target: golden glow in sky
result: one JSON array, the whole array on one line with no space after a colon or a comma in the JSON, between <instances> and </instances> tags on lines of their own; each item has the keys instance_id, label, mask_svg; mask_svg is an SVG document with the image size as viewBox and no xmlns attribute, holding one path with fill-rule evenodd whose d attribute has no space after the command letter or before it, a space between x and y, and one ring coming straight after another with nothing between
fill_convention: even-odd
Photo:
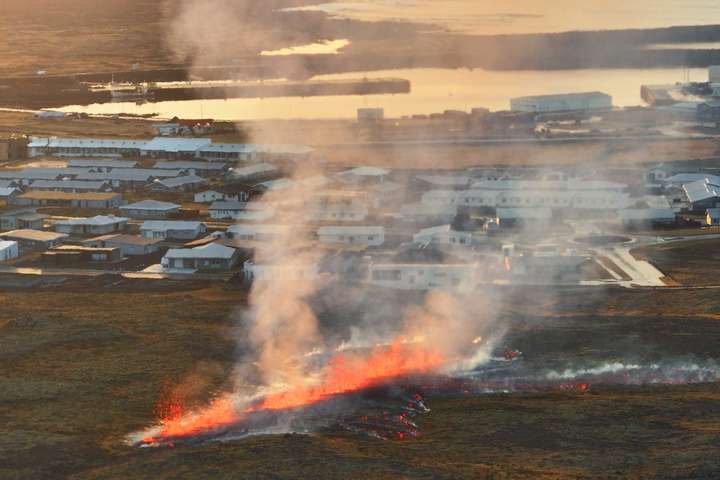
<instances>
[{"instance_id":1,"label":"golden glow in sky","mask_svg":"<svg viewBox=\"0 0 720 480\"><path fill-rule=\"evenodd\" d=\"M720 24L720 3L715 0L493 0L339 0L333 3L326 3L300 9L324 11L336 16L366 20L396 20L429 23L449 30L483 34L496 34L618 29L623 28L646 28L685 25Z\"/></svg>"}]
</instances>

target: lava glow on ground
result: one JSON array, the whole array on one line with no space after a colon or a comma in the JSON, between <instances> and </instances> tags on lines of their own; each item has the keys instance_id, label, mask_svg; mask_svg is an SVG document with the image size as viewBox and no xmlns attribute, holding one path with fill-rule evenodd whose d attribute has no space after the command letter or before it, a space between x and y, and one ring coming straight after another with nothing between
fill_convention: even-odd
<instances>
[{"instance_id":1,"label":"lava glow on ground","mask_svg":"<svg viewBox=\"0 0 720 480\"><path fill-rule=\"evenodd\" d=\"M437 350L425 348L422 344L409 344L397 341L390 346L373 348L367 355L349 354L338 354L331 359L321 376L321 381L314 385L300 385L269 394L241 406L234 395L228 394L217 398L206 408L200 411L183 413L183 409L176 403L170 401L170 407L163 409L167 414L160 418L159 426L149 431L138 444L145 446L166 444L169 440L200 436L232 426L240 422L248 415L259 412L267 412L296 409L321 402L333 397L387 383L394 379L414 374L430 373L443 367L446 363L444 356Z\"/></svg>"}]
</instances>

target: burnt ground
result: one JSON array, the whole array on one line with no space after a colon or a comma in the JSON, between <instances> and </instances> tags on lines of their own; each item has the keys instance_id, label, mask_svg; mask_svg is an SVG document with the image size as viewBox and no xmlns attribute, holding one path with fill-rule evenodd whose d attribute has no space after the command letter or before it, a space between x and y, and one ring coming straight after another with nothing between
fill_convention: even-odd
<instances>
[{"instance_id":1,"label":"burnt ground","mask_svg":"<svg viewBox=\"0 0 720 480\"><path fill-rule=\"evenodd\" d=\"M173 449L135 449L122 444L123 436L153 423L157 403L171 385L186 384L185 402L201 406L213 392L223 388L236 355L234 317L245 300L245 292L220 285L101 281L13 290L0 292L0 478L17 478L475 478L714 478L720 466L717 454L720 430L720 385L620 387L595 385L586 393L558 391L485 395L434 394L428 399L432 412L417 419L424 436L407 442L376 440L339 431L310 436L266 436L219 444ZM720 331L720 303L712 290L587 290L498 292L504 299L501 317L512 326L505 342L525 352L525 362L538 368L585 367L601 362L704 361L716 358ZM417 300L417 296L372 291L367 298L345 300L341 323L348 325L366 301L381 302L393 296L402 303ZM328 310L321 315L325 326L332 327Z\"/></svg>"},{"instance_id":2,"label":"burnt ground","mask_svg":"<svg viewBox=\"0 0 720 480\"><path fill-rule=\"evenodd\" d=\"M649 261L658 267L671 280L682 285L705 286L720 286L720 238L713 239L702 239L649 246L633 250L633 255Z\"/></svg>"}]
</instances>

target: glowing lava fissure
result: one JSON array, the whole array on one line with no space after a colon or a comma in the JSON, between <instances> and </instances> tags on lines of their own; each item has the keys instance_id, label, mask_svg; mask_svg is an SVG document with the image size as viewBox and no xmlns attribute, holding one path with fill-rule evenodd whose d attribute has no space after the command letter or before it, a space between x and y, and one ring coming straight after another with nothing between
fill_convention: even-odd
<instances>
[{"instance_id":1,"label":"glowing lava fissure","mask_svg":"<svg viewBox=\"0 0 720 480\"><path fill-rule=\"evenodd\" d=\"M293 410L322 402L334 397L384 384L406 376L429 373L440 369L448 363L445 358L438 350L419 344L409 344L398 340L389 346L375 348L365 355L341 353L331 359L321 376L322 380L316 385L301 385L266 395L246 406L238 406L233 395L228 394L217 398L205 409L180 416L167 416L161 419L160 426L141 440L142 445L165 443L169 440L212 434L237 425L250 415L265 412Z\"/></svg>"}]
</instances>

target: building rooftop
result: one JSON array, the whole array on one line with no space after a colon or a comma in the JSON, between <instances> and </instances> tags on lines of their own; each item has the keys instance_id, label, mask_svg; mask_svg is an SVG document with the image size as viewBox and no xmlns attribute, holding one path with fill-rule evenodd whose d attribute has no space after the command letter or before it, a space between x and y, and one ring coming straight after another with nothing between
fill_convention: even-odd
<instances>
[{"instance_id":1,"label":"building rooftop","mask_svg":"<svg viewBox=\"0 0 720 480\"><path fill-rule=\"evenodd\" d=\"M215 242L190 249L171 249L165 254L165 258L175 259L190 258L213 259L232 259L236 252L235 248L228 247Z\"/></svg>"},{"instance_id":2,"label":"building rooftop","mask_svg":"<svg viewBox=\"0 0 720 480\"><path fill-rule=\"evenodd\" d=\"M249 208L249 202L225 201L217 201L210 204L209 210L245 210Z\"/></svg>"},{"instance_id":3,"label":"building rooftop","mask_svg":"<svg viewBox=\"0 0 720 480\"><path fill-rule=\"evenodd\" d=\"M195 221L145 221L140 228L142 230L163 231L174 230L195 230L200 228L203 226L203 222Z\"/></svg>"},{"instance_id":4,"label":"building rooftop","mask_svg":"<svg viewBox=\"0 0 720 480\"><path fill-rule=\"evenodd\" d=\"M45 231L25 229L20 229L2 233L0 233L0 238L10 238L19 240L42 241L54 241L66 238L68 237L68 235L60 233Z\"/></svg>"},{"instance_id":5,"label":"building rooftop","mask_svg":"<svg viewBox=\"0 0 720 480\"><path fill-rule=\"evenodd\" d=\"M68 167L72 167L91 168L95 167L108 168L134 168L138 166L138 162L129 160L103 159L73 159L68 161Z\"/></svg>"},{"instance_id":6,"label":"building rooftop","mask_svg":"<svg viewBox=\"0 0 720 480\"><path fill-rule=\"evenodd\" d=\"M273 172L277 170L277 168L270 164L266 163L260 163L245 167L231 170L231 175L235 177L242 177L260 174Z\"/></svg>"},{"instance_id":7,"label":"building rooftop","mask_svg":"<svg viewBox=\"0 0 720 480\"><path fill-rule=\"evenodd\" d=\"M113 215L105 216L100 215L95 217L83 218L74 218L63 220L59 220L55 222L55 225L74 225L101 226L111 225L128 222L130 218L111 216Z\"/></svg>"},{"instance_id":8,"label":"building rooftop","mask_svg":"<svg viewBox=\"0 0 720 480\"><path fill-rule=\"evenodd\" d=\"M32 182L31 188L36 189L63 189L65 188L81 190L100 190L107 187L107 183L100 181L65 180L37 180Z\"/></svg>"},{"instance_id":9,"label":"building rooftop","mask_svg":"<svg viewBox=\"0 0 720 480\"><path fill-rule=\"evenodd\" d=\"M186 185L200 184L207 183L207 180L201 177L194 175L190 175L186 176L183 176L161 180L156 182L156 185L160 185L166 188L174 188Z\"/></svg>"},{"instance_id":10,"label":"building rooftop","mask_svg":"<svg viewBox=\"0 0 720 480\"><path fill-rule=\"evenodd\" d=\"M18 198L42 200L91 200L100 201L113 200L121 196L119 193L106 192L88 192L76 193L53 191L48 191L32 190L18 196Z\"/></svg>"},{"instance_id":11,"label":"building rooftop","mask_svg":"<svg viewBox=\"0 0 720 480\"><path fill-rule=\"evenodd\" d=\"M165 137L157 137L147 142L141 147L141 151L153 151L177 153L180 152L196 152L199 150L212 144L212 140L208 138L187 138Z\"/></svg>"},{"instance_id":12,"label":"building rooftop","mask_svg":"<svg viewBox=\"0 0 720 480\"><path fill-rule=\"evenodd\" d=\"M138 235L116 234L109 234L88 239L83 241L82 243L87 243L103 241L111 241L118 244L138 245L142 246L149 245L153 245L162 242L162 239L149 238Z\"/></svg>"},{"instance_id":13,"label":"building rooftop","mask_svg":"<svg viewBox=\"0 0 720 480\"><path fill-rule=\"evenodd\" d=\"M213 163L201 161L159 161L152 167L155 169L186 170L192 169L203 170L210 170L221 171L226 168L224 163L220 162L213 162Z\"/></svg>"},{"instance_id":14,"label":"building rooftop","mask_svg":"<svg viewBox=\"0 0 720 480\"><path fill-rule=\"evenodd\" d=\"M126 205L120 207L121 210L149 210L162 211L177 210L182 206L177 204L148 199L138 202Z\"/></svg>"}]
</instances>

